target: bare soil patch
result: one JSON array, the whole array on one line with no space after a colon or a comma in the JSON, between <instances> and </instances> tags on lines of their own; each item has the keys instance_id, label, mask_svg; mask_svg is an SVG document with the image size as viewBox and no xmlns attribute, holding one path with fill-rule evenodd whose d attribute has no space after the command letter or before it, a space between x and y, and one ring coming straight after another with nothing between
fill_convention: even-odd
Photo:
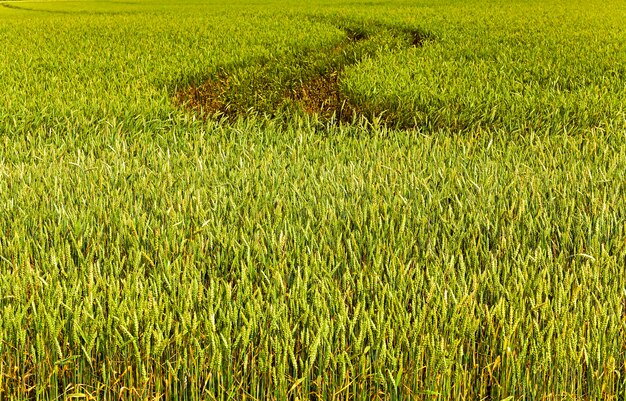
<instances>
[{"instance_id":1,"label":"bare soil patch","mask_svg":"<svg viewBox=\"0 0 626 401\"><path fill-rule=\"evenodd\" d=\"M363 55L347 57L360 42L367 42L370 38L366 30L343 28L346 33L346 40L327 50L323 55L330 63L323 74L304 70L294 77L293 81L286 80L286 85L282 87L274 87L271 80L251 83L254 96L265 98L277 97L270 106L275 110L281 109L285 104L295 105L305 113L318 116L327 121L349 123L364 114L360 108L352 102L348 96L341 91L341 75L345 67L359 61ZM235 117L250 110L254 110L256 105L237 103L251 100L242 98L241 93L250 93L250 87L235 87L231 85L228 74L222 74L216 78L209 79L201 84L188 86L174 95L174 100L176 104L198 113L204 118L227 117ZM402 35L408 47L420 47L433 38L428 34L417 30L400 29L391 31L394 35ZM300 65L306 66L307 62Z\"/></svg>"}]
</instances>

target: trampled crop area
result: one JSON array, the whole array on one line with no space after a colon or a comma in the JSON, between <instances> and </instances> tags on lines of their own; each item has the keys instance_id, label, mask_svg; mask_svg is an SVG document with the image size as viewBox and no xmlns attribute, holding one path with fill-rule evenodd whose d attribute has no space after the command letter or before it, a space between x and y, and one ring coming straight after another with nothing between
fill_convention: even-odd
<instances>
[{"instance_id":1,"label":"trampled crop area","mask_svg":"<svg viewBox=\"0 0 626 401\"><path fill-rule=\"evenodd\" d=\"M0 400L209 400L213 399L340 400L624 400L626 396L626 7L622 1L388 0L244 1L24 1L0 1Z\"/></svg>"}]
</instances>

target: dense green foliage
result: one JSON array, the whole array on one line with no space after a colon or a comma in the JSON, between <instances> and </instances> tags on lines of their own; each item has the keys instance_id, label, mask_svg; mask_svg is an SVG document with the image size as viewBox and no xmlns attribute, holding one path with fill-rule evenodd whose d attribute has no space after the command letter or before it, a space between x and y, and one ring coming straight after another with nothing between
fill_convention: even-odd
<instances>
[{"instance_id":1,"label":"dense green foliage","mask_svg":"<svg viewBox=\"0 0 626 401\"><path fill-rule=\"evenodd\" d=\"M287 0L263 3L239 2L76 1L0 2L0 399L203 399L520 399L623 400L626 396L626 48L626 8L620 1L348 1L305 3ZM397 46L389 36L343 73L340 87L371 119L336 126L302 114L272 120L257 109L235 121L205 120L174 102L176 91L228 72L232 80L251 79L251 64L278 80L297 77L307 55L323 54L347 39L338 21L354 23L370 33L383 26L426 31L434 38L420 48ZM415 126L408 130L394 130L394 124Z\"/></svg>"}]
</instances>

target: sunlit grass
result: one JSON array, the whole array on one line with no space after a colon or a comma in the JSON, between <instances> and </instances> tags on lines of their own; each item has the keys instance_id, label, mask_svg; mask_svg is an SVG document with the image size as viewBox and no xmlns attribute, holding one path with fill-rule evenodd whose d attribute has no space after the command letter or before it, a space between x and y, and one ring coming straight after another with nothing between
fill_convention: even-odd
<instances>
[{"instance_id":1,"label":"sunlit grass","mask_svg":"<svg viewBox=\"0 0 626 401\"><path fill-rule=\"evenodd\" d=\"M0 399L64 399L88 395L101 399L364 399L622 400L626 395L626 153L624 105L624 9L620 4L467 2L336 2L313 5L296 2L216 4L212 3L19 2L30 11L0 7L0 254ZM172 101L176 91L226 72L234 79L250 79L250 65L262 65L262 73L296 77L302 55L322 54L346 39L336 22L348 19L370 30L382 24L431 32L433 40L421 48L383 46L347 69L340 84L347 95L369 113L369 119L337 126L301 113L284 118L270 118L257 109L228 121L206 120ZM394 130L395 123L414 127L408 130Z\"/></svg>"}]
</instances>

